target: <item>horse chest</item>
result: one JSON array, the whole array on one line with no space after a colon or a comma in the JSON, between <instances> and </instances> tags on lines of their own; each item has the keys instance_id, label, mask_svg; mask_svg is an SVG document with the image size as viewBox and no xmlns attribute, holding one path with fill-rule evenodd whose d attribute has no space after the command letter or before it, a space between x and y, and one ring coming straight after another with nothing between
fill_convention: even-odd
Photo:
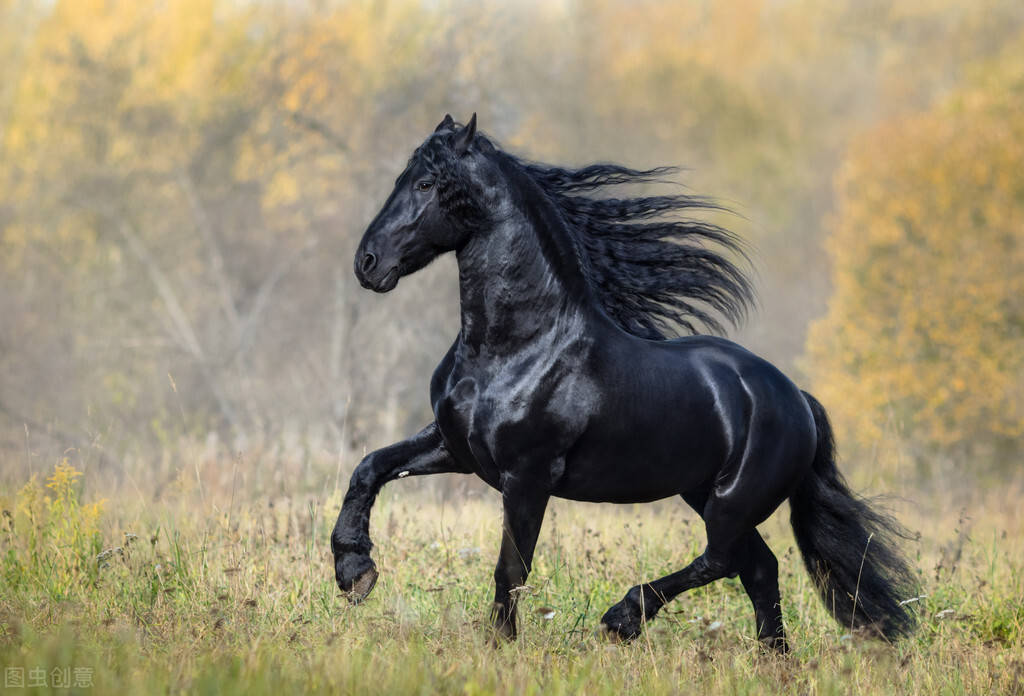
<instances>
[{"instance_id":1,"label":"horse chest","mask_svg":"<svg viewBox=\"0 0 1024 696\"><path fill-rule=\"evenodd\" d=\"M579 391L579 373L557 357L532 354L483 369L471 364L453 363L444 388L434 399L435 419L450 451L458 458L470 464L485 481L497 486L502 474L522 466L524 461L555 460L582 431L579 414L573 413L569 403Z\"/></svg>"}]
</instances>

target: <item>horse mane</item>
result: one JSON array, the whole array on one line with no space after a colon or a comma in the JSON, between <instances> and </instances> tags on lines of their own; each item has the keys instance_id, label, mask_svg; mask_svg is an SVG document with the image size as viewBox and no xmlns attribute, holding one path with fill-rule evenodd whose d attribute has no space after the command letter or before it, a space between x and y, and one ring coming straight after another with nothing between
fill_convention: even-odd
<instances>
[{"instance_id":1,"label":"horse mane","mask_svg":"<svg viewBox=\"0 0 1024 696\"><path fill-rule=\"evenodd\" d=\"M639 337L661 340L687 332L696 335L699 325L713 333L726 333L722 319L738 327L756 299L752 284L729 255L749 261L742 240L732 232L710 223L678 215L682 212L725 209L710 199L680 194L618 198L599 195L613 186L659 182L679 170L673 166L639 170L612 163L599 163L573 169L522 160L497 147L491 138L478 133L476 143L511 160L527 174L560 212L576 252L586 281L609 316L624 330ZM424 158L430 167L442 173L440 191L442 202L454 219L471 225L487 215L472 199L470 182L462 180L452 142L462 125L446 119L409 160Z\"/></svg>"},{"instance_id":2,"label":"horse mane","mask_svg":"<svg viewBox=\"0 0 1024 696\"><path fill-rule=\"evenodd\" d=\"M731 232L713 224L678 216L680 212L723 209L708 198L684 195L665 195L622 198L605 197L598 194L612 186L662 181L678 169L671 167L637 170L606 162L573 169L519 161L520 165L560 211L580 253L584 276L610 317L627 332L648 339L665 339L684 332L698 333L698 325L714 333L725 333L721 317L736 327L744 319L755 297L752 285L740 268L729 258L729 253L750 262L741 239Z\"/></svg>"}]
</instances>

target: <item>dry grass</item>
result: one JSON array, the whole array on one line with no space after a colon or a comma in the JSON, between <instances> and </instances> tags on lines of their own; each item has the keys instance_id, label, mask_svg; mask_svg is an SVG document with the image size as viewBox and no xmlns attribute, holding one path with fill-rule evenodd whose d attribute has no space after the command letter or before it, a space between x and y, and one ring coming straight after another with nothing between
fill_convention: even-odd
<instances>
[{"instance_id":1,"label":"dry grass","mask_svg":"<svg viewBox=\"0 0 1024 696\"><path fill-rule=\"evenodd\" d=\"M94 685L82 693L463 693L880 693L937 694L1024 693L1024 521L1017 488L991 493L962 513L941 499L902 505L898 515L923 537L910 547L928 597L920 602L923 624L914 638L893 646L849 634L827 615L809 584L782 512L762 526L780 559L784 608L794 652L788 659L763 654L755 641L752 612L738 580L723 580L669 604L642 639L630 645L610 645L593 634L600 615L633 584L679 568L700 551L704 532L695 516L674 500L647 506L594 506L557 501L549 511L522 611L520 641L495 651L487 647L485 626L500 519L496 496L485 494L449 502L419 484L395 483L380 497L373 522L380 581L368 602L354 608L338 595L327 541L341 495L302 493L282 485L274 495L258 495L234 474L227 485L207 479L200 488L194 470L188 467L157 499L132 483L98 496L87 477L46 488L44 481L0 494L3 510L3 591L0 601L0 662L6 668L88 667ZM81 504L106 496L102 511Z\"/></svg>"}]
</instances>

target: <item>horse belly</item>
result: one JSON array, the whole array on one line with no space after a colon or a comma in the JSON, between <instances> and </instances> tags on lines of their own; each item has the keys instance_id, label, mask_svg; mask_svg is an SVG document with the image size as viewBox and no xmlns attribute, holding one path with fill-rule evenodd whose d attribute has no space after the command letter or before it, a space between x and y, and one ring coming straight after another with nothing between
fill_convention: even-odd
<instances>
[{"instance_id":1,"label":"horse belly","mask_svg":"<svg viewBox=\"0 0 1024 696\"><path fill-rule=\"evenodd\" d=\"M615 438L613 429L599 430L591 436L584 437L567 458L565 473L554 492L558 497L591 502L632 503L648 502L676 495L694 489L715 475L721 468L727 455L721 439L702 427L690 428L676 428L654 432L639 428L631 436Z\"/></svg>"}]
</instances>

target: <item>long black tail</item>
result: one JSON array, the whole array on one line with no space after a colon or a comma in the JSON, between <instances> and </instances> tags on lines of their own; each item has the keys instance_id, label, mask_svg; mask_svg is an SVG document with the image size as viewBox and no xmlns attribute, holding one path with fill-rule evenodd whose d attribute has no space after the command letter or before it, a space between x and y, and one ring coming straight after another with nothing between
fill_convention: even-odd
<instances>
[{"instance_id":1,"label":"long black tail","mask_svg":"<svg viewBox=\"0 0 1024 696\"><path fill-rule=\"evenodd\" d=\"M835 463L833 434L825 409L814 397L804 392L805 397L812 411L817 429L818 443L812 471L790 498L791 520L797 544L803 556L805 564L827 607L842 625L852 628L865 628L879 632L889 640L910 634L916 623L916 617L911 605L901 602L918 595L914 576L898 549L898 540L908 536L895 520L869 506L868 502L851 492Z\"/></svg>"}]
</instances>

